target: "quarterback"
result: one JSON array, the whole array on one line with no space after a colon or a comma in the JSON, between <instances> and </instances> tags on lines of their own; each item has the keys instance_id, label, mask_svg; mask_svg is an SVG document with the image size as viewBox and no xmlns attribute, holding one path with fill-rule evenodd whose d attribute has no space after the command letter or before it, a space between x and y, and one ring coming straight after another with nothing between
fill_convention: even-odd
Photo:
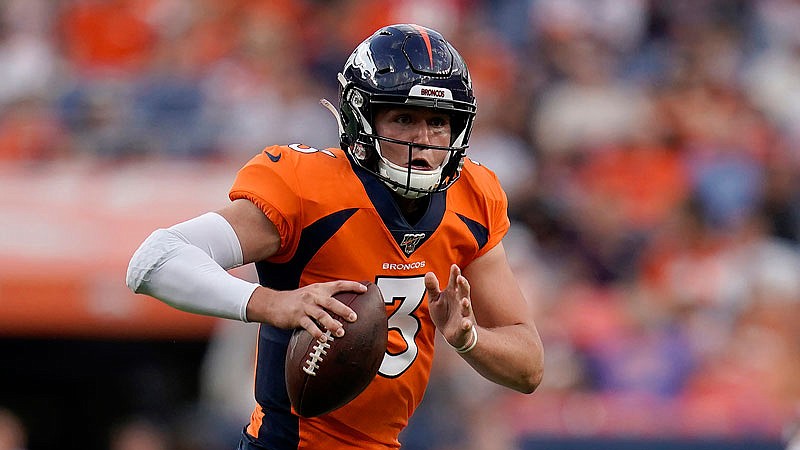
<instances>
[{"instance_id":1,"label":"quarterback","mask_svg":"<svg viewBox=\"0 0 800 450\"><path fill-rule=\"evenodd\" d=\"M229 193L231 202L223 208L152 233L131 257L126 282L134 292L150 295L184 311L261 324L256 358L254 393L257 405L243 431L239 449L399 449L398 436L422 399L430 374L436 330L451 347L439 351L457 351L477 372L490 381L527 394L533 392L543 378L543 349L537 330L506 257L502 241L508 229L507 199L494 173L465 156L477 107L467 66L455 48L436 31L413 24L396 24L380 29L355 48L338 77L339 107L323 102L334 113L340 130L341 148L318 149L300 144L268 146L240 169ZM383 292L390 331L386 352L376 378L354 401L328 414L312 418L298 417L291 408L285 388L284 359L291 330L302 328L319 340L327 330L340 337L345 330L335 317L358 321L352 310L332 297L337 292L366 290L357 280L372 280ZM228 274L226 269L254 262L260 283L250 283Z\"/></svg>"}]
</instances>

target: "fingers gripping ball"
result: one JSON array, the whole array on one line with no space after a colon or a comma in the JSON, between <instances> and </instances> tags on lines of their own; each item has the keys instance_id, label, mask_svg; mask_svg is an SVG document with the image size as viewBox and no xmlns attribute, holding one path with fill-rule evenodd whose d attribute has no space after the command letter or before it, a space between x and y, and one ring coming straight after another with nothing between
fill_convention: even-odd
<instances>
[{"instance_id":1,"label":"fingers gripping ball","mask_svg":"<svg viewBox=\"0 0 800 450\"><path fill-rule=\"evenodd\" d=\"M287 391L292 405L297 414L304 417L313 417L328 413L348 403L361 393L375 377L380 366L387 346L388 325L384 301L380 291L374 283L362 282L369 289L363 294L348 292L340 293L333 296L355 311L358 319L352 323L335 316L343 325L346 334L340 338L334 337L330 331L326 331L327 342L319 342L303 329L295 330L289 342L285 363L285 375Z\"/></svg>"}]
</instances>

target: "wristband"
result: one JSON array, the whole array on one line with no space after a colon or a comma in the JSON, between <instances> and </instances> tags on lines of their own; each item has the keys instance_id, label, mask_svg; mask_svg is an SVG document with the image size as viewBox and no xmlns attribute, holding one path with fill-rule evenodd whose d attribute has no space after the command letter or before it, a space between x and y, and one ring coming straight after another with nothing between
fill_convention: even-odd
<instances>
[{"instance_id":1,"label":"wristband","mask_svg":"<svg viewBox=\"0 0 800 450\"><path fill-rule=\"evenodd\" d=\"M472 325L472 337L471 342L461 347L453 347L457 353L462 354L467 353L474 349L477 344L478 340L478 335L476 325Z\"/></svg>"}]
</instances>

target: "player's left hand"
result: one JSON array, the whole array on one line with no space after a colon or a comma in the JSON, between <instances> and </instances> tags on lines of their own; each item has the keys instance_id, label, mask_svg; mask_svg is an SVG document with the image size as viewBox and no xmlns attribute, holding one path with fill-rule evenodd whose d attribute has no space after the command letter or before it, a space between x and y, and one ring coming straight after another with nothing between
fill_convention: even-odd
<instances>
[{"instance_id":1,"label":"player's left hand","mask_svg":"<svg viewBox=\"0 0 800 450\"><path fill-rule=\"evenodd\" d=\"M476 324L470 296L470 287L467 279L462 275L459 267L453 263L450 269L450 273L448 283L444 290L440 290L439 281L433 272L428 272L425 276L425 285L429 301L429 309L431 317L436 327L451 346L458 348L465 346L472 338L472 329Z\"/></svg>"}]
</instances>

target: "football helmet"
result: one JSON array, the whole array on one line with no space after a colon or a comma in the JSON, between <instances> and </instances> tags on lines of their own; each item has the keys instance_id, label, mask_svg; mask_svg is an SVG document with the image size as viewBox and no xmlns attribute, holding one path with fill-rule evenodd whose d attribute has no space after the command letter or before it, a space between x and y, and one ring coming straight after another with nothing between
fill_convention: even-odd
<instances>
[{"instance_id":1,"label":"football helmet","mask_svg":"<svg viewBox=\"0 0 800 450\"><path fill-rule=\"evenodd\" d=\"M379 178L395 192L407 198L417 198L447 189L459 178L477 107L467 66L457 50L435 30L413 24L397 24L382 28L357 46L338 75L341 146L350 154L355 162ZM418 144L377 135L374 125L375 108L380 105L415 106L435 109L450 115L451 141L448 147ZM448 152L441 166L433 170L412 169L411 159L413 148L428 148ZM382 155L380 143L388 141L408 146L408 164L394 164Z\"/></svg>"}]
</instances>

